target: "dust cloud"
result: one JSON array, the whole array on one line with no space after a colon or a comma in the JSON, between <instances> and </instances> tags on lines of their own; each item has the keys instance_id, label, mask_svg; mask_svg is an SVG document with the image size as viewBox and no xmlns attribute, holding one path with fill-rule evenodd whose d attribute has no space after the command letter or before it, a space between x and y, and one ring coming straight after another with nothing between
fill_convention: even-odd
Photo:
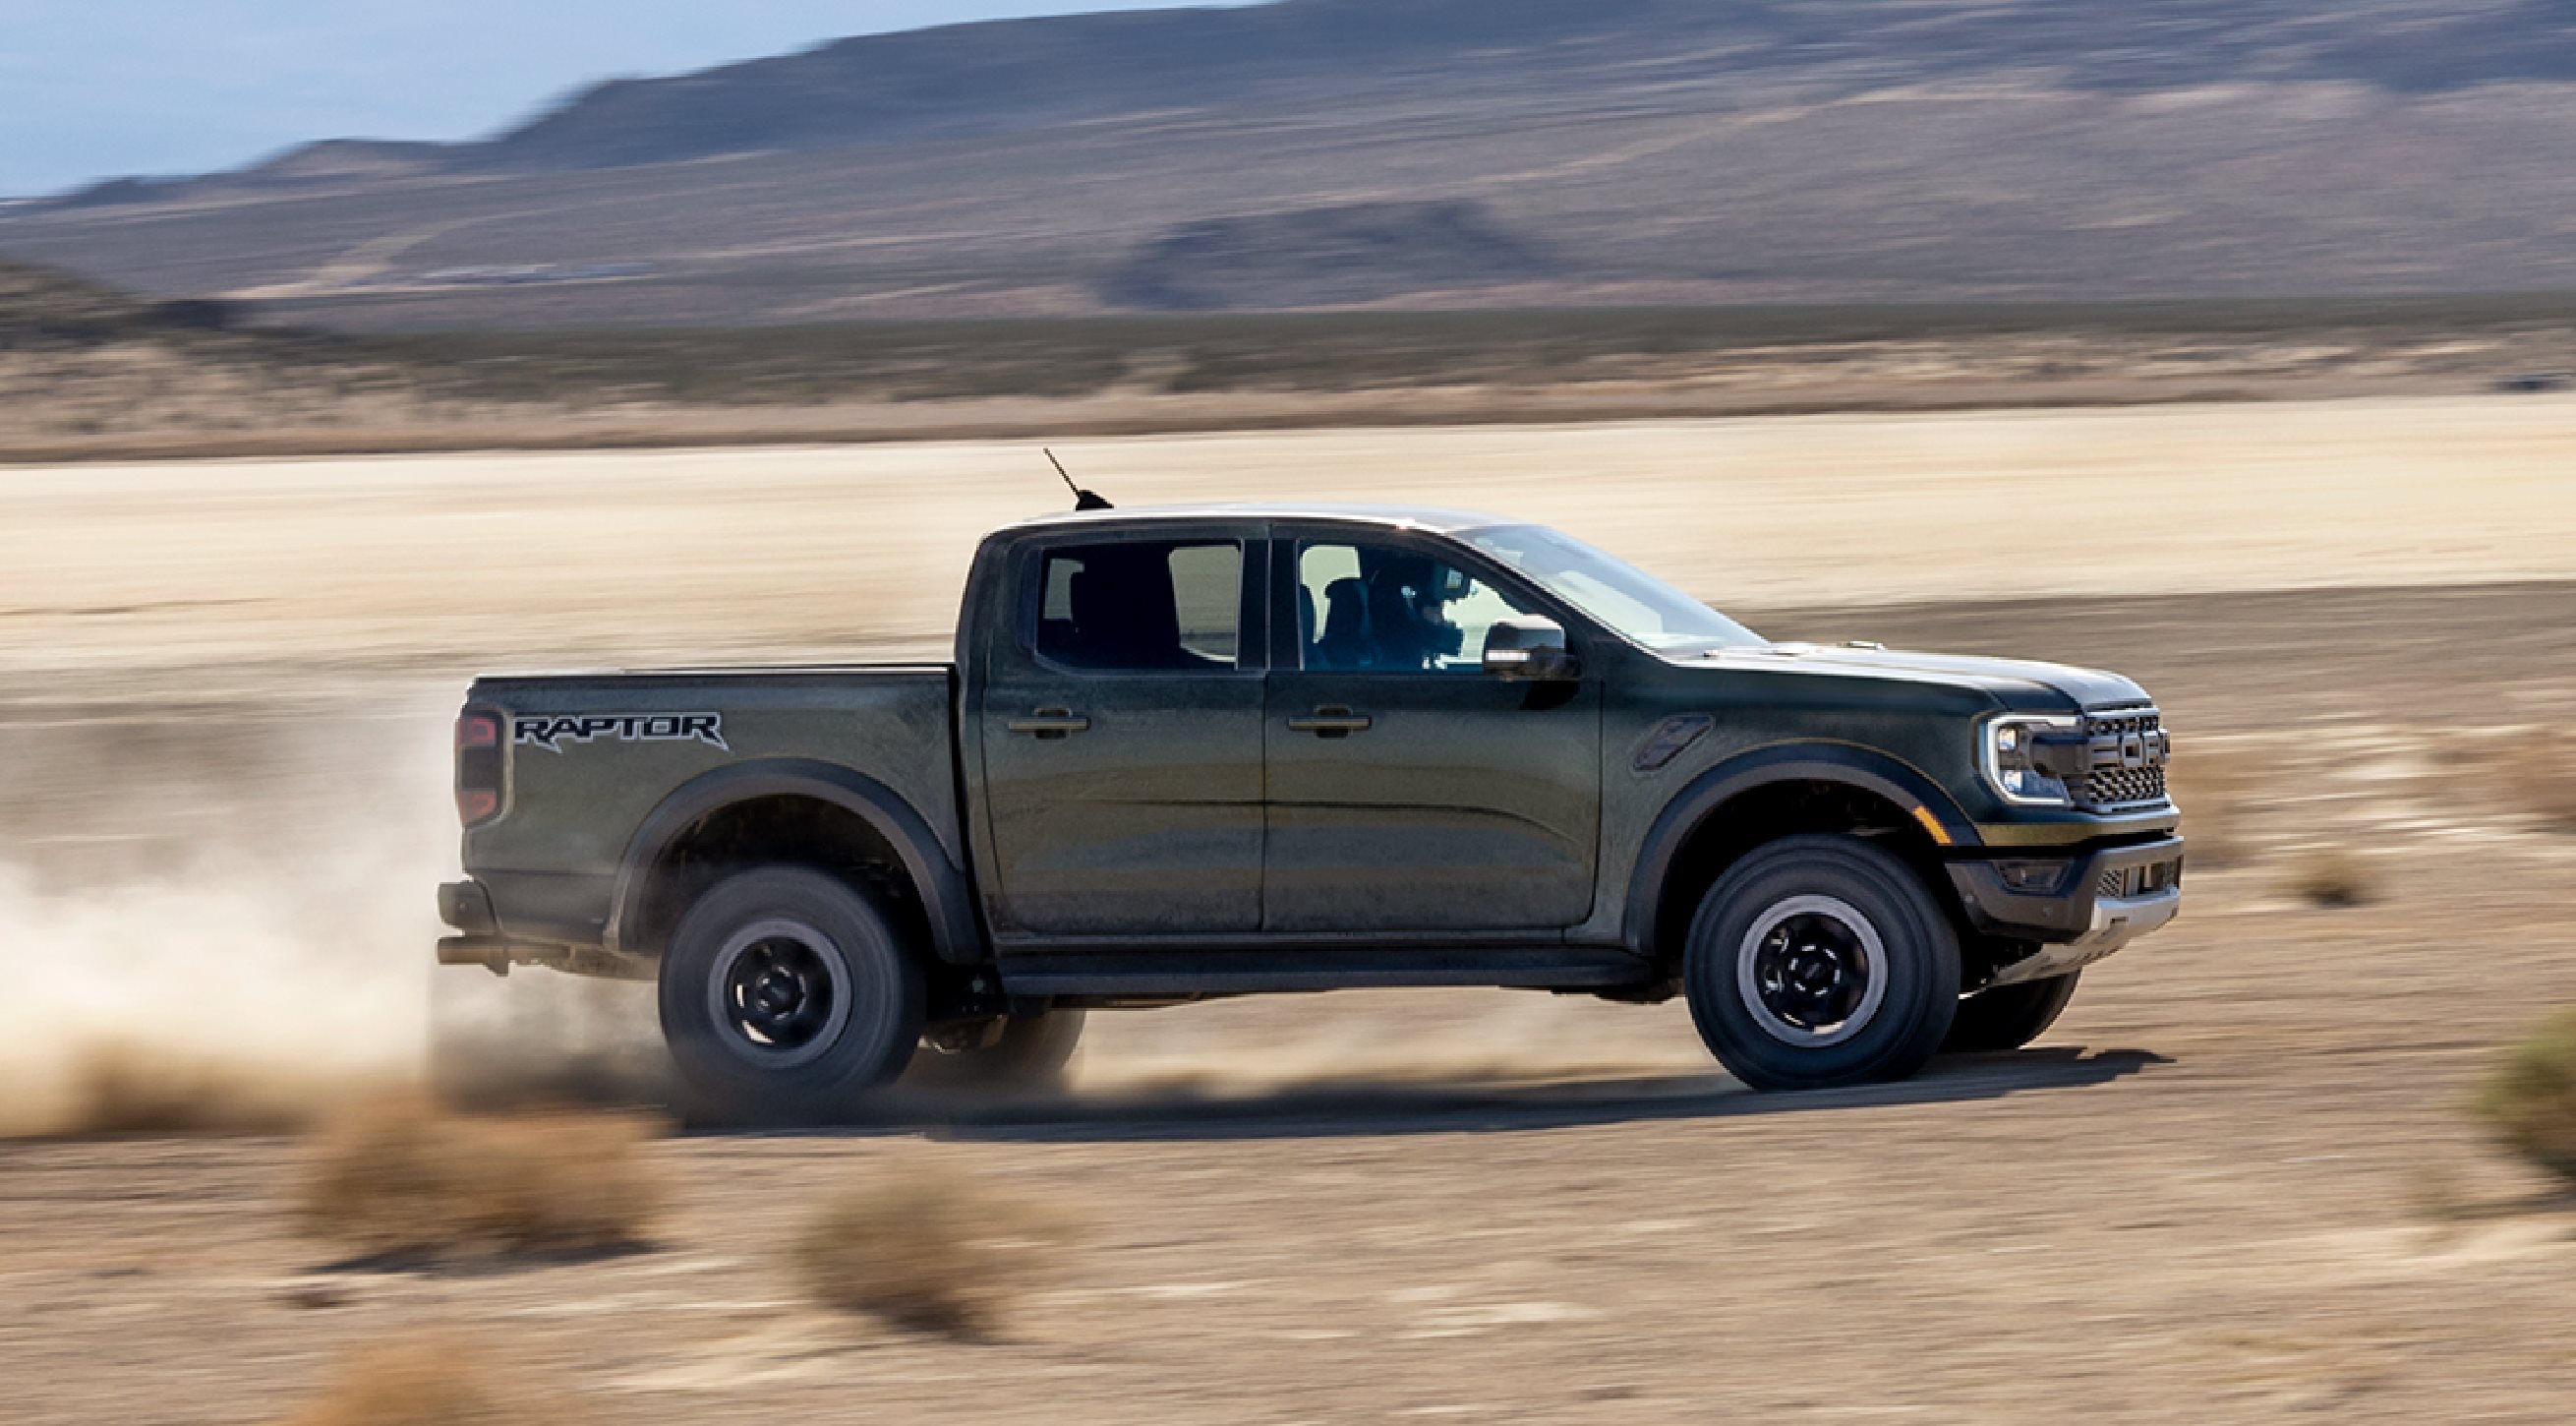
<instances>
[{"instance_id":1,"label":"dust cloud","mask_svg":"<svg viewBox=\"0 0 2576 1426\"><path fill-rule=\"evenodd\" d=\"M431 946L438 932L431 890L455 857L453 822L442 823L444 724L405 719L382 746L402 751L281 780L306 786L281 809L243 788L171 787L164 824L97 836L102 849L137 841L155 848L144 867L128 855L34 857L32 847L0 865L0 1136L282 1127L358 1095L419 1074ZM194 819L180 814L195 799L231 799L234 817ZM317 789L336 789L319 812L309 805ZM69 820L79 809L56 803L51 821ZM116 778L113 764L96 769L103 784Z\"/></svg>"},{"instance_id":2,"label":"dust cloud","mask_svg":"<svg viewBox=\"0 0 2576 1426\"><path fill-rule=\"evenodd\" d=\"M1380 1090L1469 1089L1575 1081L1712 1075L1717 1072L1679 1003L1647 1009L1592 999L1507 991L1416 990L1349 992L1323 997L1264 998L1143 1012L1093 1014L1071 1072L1074 1096L1148 1106L1158 1100L1250 1103L1266 1098Z\"/></svg>"}]
</instances>

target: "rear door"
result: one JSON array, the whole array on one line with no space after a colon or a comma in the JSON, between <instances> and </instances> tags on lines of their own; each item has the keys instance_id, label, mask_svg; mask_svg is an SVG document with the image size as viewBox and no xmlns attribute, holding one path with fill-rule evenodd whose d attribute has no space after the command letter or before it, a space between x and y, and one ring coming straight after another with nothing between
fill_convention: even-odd
<instances>
[{"instance_id":1,"label":"rear door","mask_svg":"<svg viewBox=\"0 0 2576 1426\"><path fill-rule=\"evenodd\" d=\"M1260 927L1263 824L1261 565L1265 548L1258 525L1192 524L1186 534L1158 528L1073 532L1020 548L1003 576L1015 582L1011 628L988 643L987 677L978 717L997 896L996 931L1039 937L1251 931Z\"/></svg>"},{"instance_id":2,"label":"rear door","mask_svg":"<svg viewBox=\"0 0 2576 1426\"><path fill-rule=\"evenodd\" d=\"M1264 897L1266 929L1311 932L1530 930L1574 926L1591 914L1599 826L1600 689L1593 681L1548 684L1507 681L1481 671L1483 638L1492 622L1515 613L1561 617L1535 592L1443 542L1396 532L1339 533L1282 526L1274 532L1272 607L1278 612L1264 722L1269 808Z\"/></svg>"}]
</instances>

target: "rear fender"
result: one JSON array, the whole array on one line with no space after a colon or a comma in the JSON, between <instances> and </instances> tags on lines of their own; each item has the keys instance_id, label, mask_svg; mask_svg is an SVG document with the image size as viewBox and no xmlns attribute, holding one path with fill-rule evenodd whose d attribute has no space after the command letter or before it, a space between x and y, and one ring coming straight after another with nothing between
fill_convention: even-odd
<instances>
[{"instance_id":1,"label":"rear fender","mask_svg":"<svg viewBox=\"0 0 2576 1426\"><path fill-rule=\"evenodd\" d=\"M990 958L966 874L951 860L927 820L903 798L867 775L834 764L804 759L761 759L726 766L685 783L643 820L621 860L604 937L607 949L623 954L647 954L651 948L627 946L628 934L642 920L654 870L683 833L702 818L735 803L773 797L805 797L828 803L864 820L894 849L921 898L939 959L956 964L979 964Z\"/></svg>"}]
</instances>

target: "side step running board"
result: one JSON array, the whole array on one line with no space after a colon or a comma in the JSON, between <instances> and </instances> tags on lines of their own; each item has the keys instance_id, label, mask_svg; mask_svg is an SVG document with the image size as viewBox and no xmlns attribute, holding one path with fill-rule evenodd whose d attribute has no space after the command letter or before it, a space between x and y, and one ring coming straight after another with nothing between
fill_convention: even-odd
<instances>
[{"instance_id":1,"label":"side step running board","mask_svg":"<svg viewBox=\"0 0 2576 1426\"><path fill-rule=\"evenodd\" d=\"M1381 950L1215 951L1134 953L1004 953L999 969L1006 992L1012 996L1155 997L1412 987L1487 987L1544 989L1591 989L1645 984L1655 978L1650 964L1619 949L1550 946L1483 950Z\"/></svg>"}]
</instances>

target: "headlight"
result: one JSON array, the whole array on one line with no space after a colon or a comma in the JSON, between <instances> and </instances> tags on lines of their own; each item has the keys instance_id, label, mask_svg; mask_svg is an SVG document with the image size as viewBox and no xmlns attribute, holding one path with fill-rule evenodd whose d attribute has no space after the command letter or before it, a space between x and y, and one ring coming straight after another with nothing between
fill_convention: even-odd
<instances>
[{"instance_id":1,"label":"headlight","mask_svg":"<svg viewBox=\"0 0 2576 1426\"><path fill-rule=\"evenodd\" d=\"M2068 741L2065 736L2080 727L2073 716L2039 715L2009 715L1990 720L1983 726L1981 767L1992 788L2005 802L2026 806L2070 807L2072 799L2060 771L2063 760L2049 755Z\"/></svg>"}]
</instances>

